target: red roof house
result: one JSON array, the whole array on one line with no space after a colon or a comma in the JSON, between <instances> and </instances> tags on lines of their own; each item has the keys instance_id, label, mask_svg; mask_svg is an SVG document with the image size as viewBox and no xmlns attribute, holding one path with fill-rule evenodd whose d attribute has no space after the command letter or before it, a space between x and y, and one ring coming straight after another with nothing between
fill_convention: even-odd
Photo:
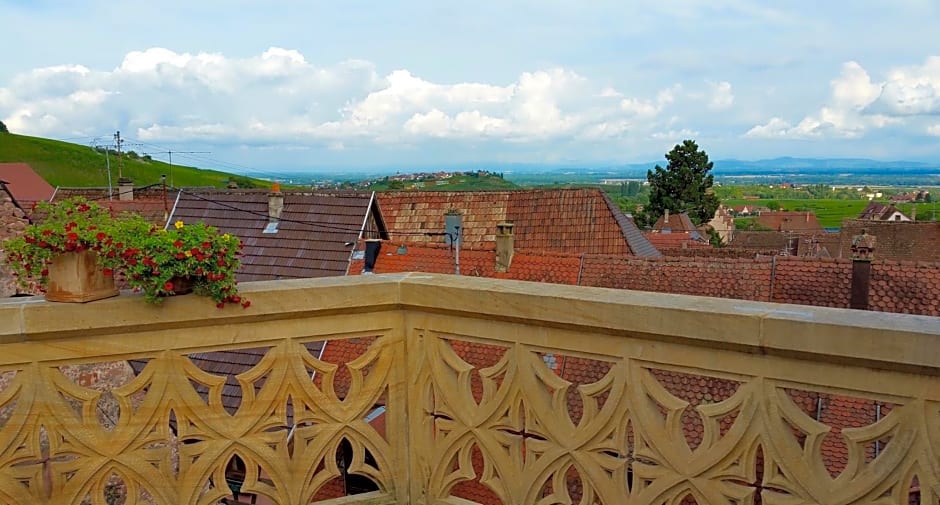
<instances>
[{"instance_id":1,"label":"red roof house","mask_svg":"<svg viewBox=\"0 0 940 505\"><path fill-rule=\"evenodd\" d=\"M503 222L514 223L515 247L520 250L534 250L581 254L628 254L647 257L657 257L661 254L652 246L635 225L602 190L594 188L584 189L521 190L517 191L412 192L378 193L378 199L390 233L398 239L411 243L443 241L439 235L447 230L447 214L458 215L462 248L473 249L491 247L495 241L496 225Z\"/></svg>"},{"instance_id":2,"label":"red roof house","mask_svg":"<svg viewBox=\"0 0 940 505\"><path fill-rule=\"evenodd\" d=\"M28 212L36 202L48 201L52 198L55 191L53 187L26 163L0 163L0 180L4 181L8 192L21 208Z\"/></svg>"}]
</instances>

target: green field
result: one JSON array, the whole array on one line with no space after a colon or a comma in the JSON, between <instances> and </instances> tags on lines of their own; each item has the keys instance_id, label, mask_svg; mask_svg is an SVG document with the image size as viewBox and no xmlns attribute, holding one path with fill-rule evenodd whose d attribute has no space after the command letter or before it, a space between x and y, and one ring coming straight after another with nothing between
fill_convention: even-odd
<instances>
[{"instance_id":1,"label":"green field","mask_svg":"<svg viewBox=\"0 0 940 505\"><path fill-rule=\"evenodd\" d=\"M95 150L88 146L41 138L10 134L0 134L0 162L26 162L53 186L72 187L105 187L108 183L107 160L104 152ZM269 187L269 182L219 171L202 169L174 164L172 168L172 184L179 187L224 187L230 179L236 181L240 187ZM166 174L169 180L171 167L165 162L123 156L123 176L131 178L136 186L143 186L160 182L162 174ZM116 155L112 152L110 158L112 184L116 185L119 165Z\"/></svg>"},{"instance_id":2,"label":"green field","mask_svg":"<svg viewBox=\"0 0 940 505\"><path fill-rule=\"evenodd\" d=\"M773 201L779 204L782 210L793 211L803 211L808 210L814 212L821 226L828 228L840 228L843 219L856 219L869 203L868 200L814 199L777 199L749 200L730 199L721 201L724 205L732 207L740 205L766 206ZM936 210L934 203L918 203L917 208L917 220L928 220L932 218ZM898 204L898 209L909 216L915 204Z\"/></svg>"}]
</instances>

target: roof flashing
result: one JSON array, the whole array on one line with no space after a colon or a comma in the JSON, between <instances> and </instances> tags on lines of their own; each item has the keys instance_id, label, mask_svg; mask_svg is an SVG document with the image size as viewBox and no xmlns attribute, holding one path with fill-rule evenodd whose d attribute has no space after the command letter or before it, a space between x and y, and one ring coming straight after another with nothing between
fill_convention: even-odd
<instances>
[{"instance_id":1,"label":"roof flashing","mask_svg":"<svg viewBox=\"0 0 940 505\"><path fill-rule=\"evenodd\" d=\"M278 221L268 222L267 224L262 232L262 233L267 234L276 234L278 231Z\"/></svg>"}]
</instances>

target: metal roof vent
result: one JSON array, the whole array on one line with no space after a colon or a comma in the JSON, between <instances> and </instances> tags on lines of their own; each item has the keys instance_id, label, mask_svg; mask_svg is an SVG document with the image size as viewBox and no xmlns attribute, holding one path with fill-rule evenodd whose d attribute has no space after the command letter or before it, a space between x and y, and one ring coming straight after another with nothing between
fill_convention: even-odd
<instances>
[{"instance_id":1,"label":"metal roof vent","mask_svg":"<svg viewBox=\"0 0 940 505\"><path fill-rule=\"evenodd\" d=\"M275 222L271 222L267 223L262 233L267 234L276 234L278 231L278 221L273 221Z\"/></svg>"}]
</instances>

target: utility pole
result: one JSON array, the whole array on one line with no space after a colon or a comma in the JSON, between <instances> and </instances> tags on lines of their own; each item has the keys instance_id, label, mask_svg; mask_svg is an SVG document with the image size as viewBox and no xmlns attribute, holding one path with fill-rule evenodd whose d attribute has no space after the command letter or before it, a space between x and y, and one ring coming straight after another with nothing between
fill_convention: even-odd
<instances>
[{"instance_id":1,"label":"utility pole","mask_svg":"<svg viewBox=\"0 0 940 505\"><path fill-rule=\"evenodd\" d=\"M115 131L114 138L117 150L119 161L119 183L123 176L123 166L122 149L122 145L124 141L120 136L120 131Z\"/></svg>"},{"instance_id":2,"label":"utility pole","mask_svg":"<svg viewBox=\"0 0 940 505\"><path fill-rule=\"evenodd\" d=\"M158 151L153 154L168 154L169 174L169 185L174 188L173 170L172 153L183 154L211 154L211 152L201 151L176 151L169 150L165 151Z\"/></svg>"}]
</instances>

